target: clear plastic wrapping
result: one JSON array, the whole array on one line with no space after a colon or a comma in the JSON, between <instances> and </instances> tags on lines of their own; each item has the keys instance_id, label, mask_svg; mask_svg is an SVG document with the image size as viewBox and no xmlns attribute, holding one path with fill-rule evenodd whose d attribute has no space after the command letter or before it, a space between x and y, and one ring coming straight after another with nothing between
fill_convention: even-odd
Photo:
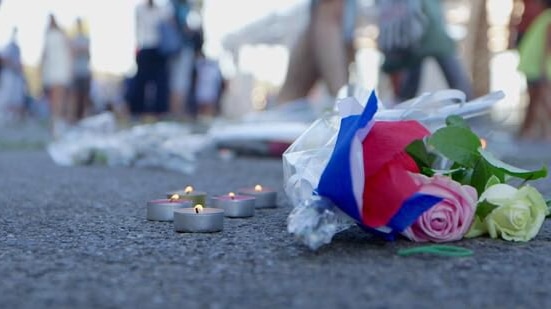
<instances>
[{"instance_id":1,"label":"clear plastic wrapping","mask_svg":"<svg viewBox=\"0 0 551 309\"><path fill-rule=\"evenodd\" d=\"M352 115L361 113L363 106L351 96L337 101L336 105L339 113L327 114L313 123L286 151L283 156L284 184L284 190L294 208L288 219L288 231L299 239L303 244L314 250L330 242L334 234L351 226L355 223L350 219L335 205L328 199L315 195L315 191L324 170L331 157L339 131L340 119ZM503 92L494 92L469 102L465 102L465 95L457 90L449 89L431 93L427 93L390 109L386 108L381 104L374 117L376 121L392 121L410 119L418 120L432 132L443 125L447 116L454 114L469 118L477 116L489 111L493 104L504 98ZM355 98L362 98L362 103L365 95L356 95Z\"/></svg>"}]
</instances>

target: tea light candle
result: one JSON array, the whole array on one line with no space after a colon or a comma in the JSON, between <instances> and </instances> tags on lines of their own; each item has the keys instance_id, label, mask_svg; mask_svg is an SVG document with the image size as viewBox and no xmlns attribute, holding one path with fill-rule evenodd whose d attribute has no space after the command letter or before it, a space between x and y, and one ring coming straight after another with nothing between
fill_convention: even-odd
<instances>
[{"instance_id":1,"label":"tea light candle","mask_svg":"<svg viewBox=\"0 0 551 309\"><path fill-rule=\"evenodd\" d=\"M147 204L147 220L158 221L173 221L173 214L175 209L182 208L188 208L192 206L191 201L179 199L176 195L168 199L160 199L149 201Z\"/></svg>"},{"instance_id":2,"label":"tea light candle","mask_svg":"<svg viewBox=\"0 0 551 309\"><path fill-rule=\"evenodd\" d=\"M176 232L186 232L203 233L218 232L223 229L224 210L216 208L208 208L204 207L200 204L198 204L192 208L182 208L174 210L174 228Z\"/></svg>"},{"instance_id":3,"label":"tea light candle","mask_svg":"<svg viewBox=\"0 0 551 309\"><path fill-rule=\"evenodd\" d=\"M224 210L224 214L226 217L239 218L246 217L250 217L254 216L255 206L255 197L251 196L241 195L237 195L231 191L229 194L215 197L211 198L213 199L214 207L219 208Z\"/></svg>"},{"instance_id":4,"label":"tea light candle","mask_svg":"<svg viewBox=\"0 0 551 309\"><path fill-rule=\"evenodd\" d=\"M175 194L179 195L180 199L190 200L192 201L192 205L198 205L196 204L205 205L206 201L206 196L207 194L205 192L195 191L193 187L192 186L188 186L183 190L179 190L172 192L167 193L167 197L169 197L169 198Z\"/></svg>"},{"instance_id":5,"label":"tea light candle","mask_svg":"<svg viewBox=\"0 0 551 309\"><path fill-rule=\"evenodd\" d=\"M238 193L246 195L255 196L255 208L270 208L277 207L276 200L277 202L277 192L261 186L261 185L257 184L254 188L245 188L238 190Z\"/></svg>"}]
</instances>

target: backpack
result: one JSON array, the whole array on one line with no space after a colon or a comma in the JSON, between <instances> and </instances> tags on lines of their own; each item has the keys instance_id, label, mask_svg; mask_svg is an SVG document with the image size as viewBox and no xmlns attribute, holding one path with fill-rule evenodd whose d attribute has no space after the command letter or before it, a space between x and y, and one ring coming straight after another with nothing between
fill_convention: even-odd
<instances>
[{"instance_id":1,"label":"backpack","mask_svg":"<svg viewBox=\"0 0 551 309\"><path fill-rule=\"evenodd\" d=\"M378 0L378 24L379 28L378 45L381 51L386 52L392 52L408 50L418 45L425 32L428 22L427 18L423 10L423 5L422 0Z\"/></svg>"}]
</instances>

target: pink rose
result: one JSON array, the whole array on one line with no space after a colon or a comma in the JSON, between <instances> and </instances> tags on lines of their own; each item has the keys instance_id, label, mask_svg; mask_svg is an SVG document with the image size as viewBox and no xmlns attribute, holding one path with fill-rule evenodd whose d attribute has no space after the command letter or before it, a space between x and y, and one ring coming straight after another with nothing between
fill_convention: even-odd
<instances>
[{"instance_id":1,"label":"pink rose","mask_svg":"<svg viewBox=\"0 0 551 309\"><path fill-rule=\"evenodd\" d=\"M430 178L421 174L417 174L411 173L414 182L421 186L419 192L432 195L443 198L443 200L426 211L409 227L403 231L403 235L413 241L420 242L432 241L433 242L447 242L461 239L468 231L473 220L477 202L477 192L473 187L466 185L462 185L448 177L440 175L436 175Z\"/></svg>"}]
</instances>

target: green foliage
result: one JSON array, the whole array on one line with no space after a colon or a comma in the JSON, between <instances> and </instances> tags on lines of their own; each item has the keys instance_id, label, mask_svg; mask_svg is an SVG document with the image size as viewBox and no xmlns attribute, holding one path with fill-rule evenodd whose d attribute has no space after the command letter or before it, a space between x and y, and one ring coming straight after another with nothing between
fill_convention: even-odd
<instances>
[{"instance_id":1,"label":"green foliage","mask_svg":"<svg viewBox=\"0 0 551 309\"><path fill-rule=\"evenodd\" d=\"M478 148L481 147L480 138L468 128L456 126L448 126L438 130L428 138L428 144L432 146L441 154L447 158L464 166L472 168L475 166L480 157L480 153L478 152Z\"/></svg>"},{"instance_id":2,"label":"green foliage","mask_svg":"<svg viewBox=\"0 0 551 309\"><path fill-rule=\"evenodd\" d=\"M485 190L486 189L494 185L502 183L498 177L494 175L492 175L488 180L485 186Z\"/></svg>"},{"instance_id":3,"label":"green foliage","mask_svg":"<svg viewBox=\"0 0 551 309\"><path fill-rule=\"evenodd\" d=\"M422 167L431 167L436 157L435 155L428 152L424 143L422 140L415 140L406 147L406 151L414 160L418 166L422 169Z\"/></svg>"},{"instance_id":4,"label":"green foliage","mask_svg":"<svg viewBox=\"0 0 551 309\"><path fill-rule=\"evenodd\" d=\"M477 216L483 221L486 216L491 213L494 209L498 207L498 206L491 203L485 200L481 202L480 202L477 204L476 215Z\"/></svg>"},{"instance_id":5,"label":"green foliage","mask_svg":"<svg viewBox=\"0 0 551 309\"><path fill-rule=\"evenodd\" d=\"M470 128L463 118L454 114L446 118L446 126L439 129L426 139L426 144L421 140L416 140L406 147L406 151L415 161L422 173L428 176L436 174L442 174L450 176L454 180L464 184L473 186L477 191L479 195L490 185L498 183L504 183L508 177L515 177L527 181L547 177L547 170L546 165L536 170L529 170L518 168L503 162L482 148L480 139ZM446 170L435 169L434 165L438 156L442 157L452 162L451 167Z\"/></svg>"},{"instance_id":6,"label":"green foliage","mask_svg":"<svg viewBox=\"0 0 551 309\"><path fill-rule=\"evenodd\" d=\"M461 116L457 115L451 115L446 118L445 122L447 126L455 126L470 129L470 127L468 124Z\"/></svg>"},{"instance_id":7,"label":"green foliage","mask_svg":"<svg viewBox=\"0 0 551 309\"><path fill-rule=\"evenodd\" d=\"M497 178L500 184L501 183L502 177L501 173L498 173L498 171L495 171L494 167L486 162L484 159L479 159L474 168L472 172L472 177L470 183L477 191L479 195L485 190L489 179L493 177ZM500 174L499 177L496 173Z\"/></svg>"},{"instance_id":8,"label":"green foliage","mask_svg":"<svg viewBox=\"0 0 551 309\"><path fill-rule=\"evenodd\" d=\"M523 179L527 181L532 180L543 178L547 176L547 167L543 165L540 169L532 171L519 168L515 167L504 162L496 158L489 152L483 149L479 149L479 152L483 159L497 171L495 172L500 172L504 174Z\"/></svg>"}]
</instances>

